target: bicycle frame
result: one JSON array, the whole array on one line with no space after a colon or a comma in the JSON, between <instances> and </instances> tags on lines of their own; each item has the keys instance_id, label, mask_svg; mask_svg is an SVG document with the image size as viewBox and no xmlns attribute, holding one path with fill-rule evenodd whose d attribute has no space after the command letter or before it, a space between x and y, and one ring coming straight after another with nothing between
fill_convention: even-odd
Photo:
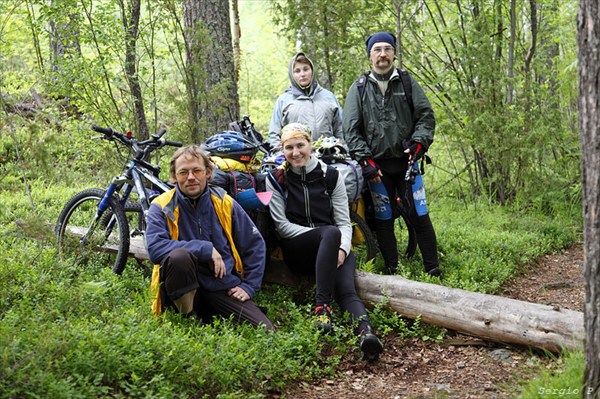
<instances>
[{"instance_id":1,"label":"bicycle frame","mask_svg":"<svg viewBox=\"0 0 600 399\"><path fill-rule=\"evenodd\" d=\"M114 178L110 185L106 195L113 195L115 191L118 192L122 191L121 197L118 201L124 209L128 199L134 188L139 197L139 202L145 216L148 211L150 204L150 196L144 184L144 179L151 183L161 193L165 192L173 188L160 179L154 174L158 172L158 168L151 165L144 161L133 160L128 163L127 169L122 175ZM108 194L112 186L113 188L113 194Z\"/></svg>"},{"instance_id":2,"label":"bicycle frame","mask_svg":"<svg viewBox=\"0 0 600 399\"><path fill-rule=\"evenodd\" d=\"M104 128L93 126L93 130L103 133L105 138L112 139L116 137L118 141L135 152L132 159L127 162L125 171L119 176L113 178L102 199L99 203L95 218L91 223L86 234L81 239L82 244L86 244L88 236L94 233L95 229L109 205L109 201L115 193L119 194L118 201L122 209L125 210L127 202L134 189L139 194L138 202L142 209L144 219L150 207L150 199L144 183L144 178L162 193L171 189L169 185L157 177L160 171L159 167L146 161L151 152L165 145L180 147L181 143L166 141L160 137L166 132L162 129L157 135L153 135L154 143L160 144L156 146L145 145L151 140L141 143L110 128ZM106 239L110 234L115 222L114 216L107 224L105 231Z\"/></svg>"}]
</instances>

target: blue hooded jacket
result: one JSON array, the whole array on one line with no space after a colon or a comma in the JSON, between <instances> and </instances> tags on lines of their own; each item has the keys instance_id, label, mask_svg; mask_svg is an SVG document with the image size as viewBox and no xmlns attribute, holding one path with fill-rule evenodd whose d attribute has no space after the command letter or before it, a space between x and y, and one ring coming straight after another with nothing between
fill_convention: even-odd
<instances>
[{"instance_id":1,"label":"blue hooded jacket","mask_svg":"<svg viewBox=\"0 0 600 399\"><path fill-rule=\"evenodd\" d=\"M239 286L252 298L260 288L265 269L266 250L264 241L260 233L250 218L238 203L232 200L231 215L231 232L235 248L243 264L243 275L236 271L234 255L225 230L222 226L212 201L228 196L222 188L209 186L198 199L195 207L176 187L175 193L169 192L160 195L165 197L171 193L172 197L165 206L160 206L160 196L152 203L147 216L146 244L150 260L159 265L164 257L177 248L185 248L202 262L208 264L211 258L213 247L221 254L226 267L226 274L221 280L213 276L199 273L198 278L201 289L212 291L225 290ZM169 226L168 218L178 227L178 240L172 239Z\"/></svg>"}]
</instances>

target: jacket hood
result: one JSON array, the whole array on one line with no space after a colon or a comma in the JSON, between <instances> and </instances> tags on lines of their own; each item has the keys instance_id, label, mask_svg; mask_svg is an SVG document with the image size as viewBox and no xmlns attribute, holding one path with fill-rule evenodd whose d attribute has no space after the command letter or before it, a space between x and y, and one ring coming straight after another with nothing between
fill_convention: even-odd
<instances>
[{"instance_id":1,"label":"jacket hood","mask_svg":"<svg viewBox=\"0 0 600 399\"><path fill-rule=\"evenodd\" d=\"M297 52L291 59L288 66L288 74L291 85L290 90L294 95L306 95L311 96L315 94L319 85L316 78L316 74L314 64L310 58L306 54L302 52ZM313 72L311 82L309 86L304 88L299 85L294 78L293 73L294 66L296 61L299 56L304 56L308 61L310 65Z\"/></svg>"}]
</instances>

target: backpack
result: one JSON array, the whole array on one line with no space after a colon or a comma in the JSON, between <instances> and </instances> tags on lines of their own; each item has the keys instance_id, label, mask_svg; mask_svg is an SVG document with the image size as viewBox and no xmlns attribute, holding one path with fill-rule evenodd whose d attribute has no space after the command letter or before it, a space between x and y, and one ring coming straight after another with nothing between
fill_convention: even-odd
<instances>
[{"instance_id":1,"label":"backpack","mask_svg":"<svg viewBox=\"0 0 600 399\"><path fill-rule=\"evenodd\" d=\"M412 95L412 87L410 78L410 74L404 69L397 68L405 93L408 104L412 112L414 113L414 107ZM366 82L370 73L371 72L366 72L359 77L356 84L360 95L361 101L363 100L366 87Z\"/></svg>"},{"instance_id":2,"label":"backpack","mask_svg":"<svg viewBox=\"0 0 600 399\"><path fill-rule=\"evenodd\" d=\"M363 190L364 179L361 170L360 166L357 161L350 159L320 159L331 167L335 168L344 180L349 204L358 201L358 200ZM333 180L333 181L334 188L337 180Z\"/></svg>"}]
</instances>

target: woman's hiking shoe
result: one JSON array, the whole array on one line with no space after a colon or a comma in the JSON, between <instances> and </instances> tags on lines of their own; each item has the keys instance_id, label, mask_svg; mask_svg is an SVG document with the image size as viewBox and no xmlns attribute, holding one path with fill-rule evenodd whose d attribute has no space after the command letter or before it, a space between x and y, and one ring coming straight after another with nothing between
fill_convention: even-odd
<instances>
[{"instance_id":1,"label":"woman's hiking shoe","mask_svg":"<svg viewBox=\"0 0 600 399\"><path fill-rule=\"evenodd\" d=\"M322 304L324 305L317 306L314 311L314 325L319 329L325 332L325 333L329 333L332 329L331 320L331 308L326 304Z\"/></svg>"},{"instance_id":2,"label":"woman's hiking shoe","mask_svg":"<svg viewBox=\"0 0 600 399\"><path fill-rule=\"evenodd\" d=\"M360 332L360 348L363 355L363 358L369 361L373 361L377 360L379 355L383 350L383 344L379 339L373 332L370 326L369 326Z\"/></svg>"}]
</instances>

